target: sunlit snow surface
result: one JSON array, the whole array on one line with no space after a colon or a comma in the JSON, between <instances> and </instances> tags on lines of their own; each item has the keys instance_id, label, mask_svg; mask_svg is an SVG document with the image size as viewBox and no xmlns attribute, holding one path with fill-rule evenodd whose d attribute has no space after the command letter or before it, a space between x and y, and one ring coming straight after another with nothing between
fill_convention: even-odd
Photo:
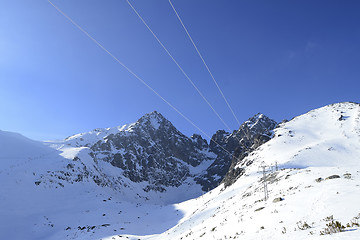
<instances>
[{"instance_id":1,"label":"sunlit snow surface","mask_svg":"<svg viewBox=\"0 0 360 240\"><path fill-rule=\"evenodd\" d=\"M80 154L87 155L87 149L57 145L58 150L10 133L0 132L0 184L0 239L149 239L153 240L176 239L360 239L360 229L356 227L345 228L347 231L326 236L320 236L320 232L326 227L326 217L333 215L334 219L340 221L344 226L360 213L360 108L358 104L343 103L328 106L311 111L284 124L275 130L274 138L247 157L243 162L253 163L246 170L245 174L233 185L225 189L221 186L198 198L177 204L165 204L170 198L174 202L193 190L190 181L187 189L172 189L161 195L149 192L148 199L158 199L153 201L136 196L137 188L142 188L127 181L131 187L115 190L110 187L100 187L92 181L58 184L55 178L50 177L46 183L35 184L40 178L41 173L45 176L48 171L66 171L68 164L73 162L73 157ZM269 166L274 166L276 161L281 170L268 172L269 200L265 202L259 165L263 162ZM91 169L91 158L82 157L84 163ZM305 222L311 227L301 231L298 226ZM114 171L104 161L103 171ZM274 203L273 198L282 197L283 201ZM340 178L326 179L332 175L339 175ZM319 182L314 180L322 178Z\"/></svg>"}]
</instances>

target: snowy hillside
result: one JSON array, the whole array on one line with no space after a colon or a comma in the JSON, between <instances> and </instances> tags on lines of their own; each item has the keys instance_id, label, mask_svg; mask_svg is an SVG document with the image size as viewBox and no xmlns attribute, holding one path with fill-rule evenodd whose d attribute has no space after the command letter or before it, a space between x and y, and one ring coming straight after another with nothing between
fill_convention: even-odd
<instances>
[{"instance_id":1,"label":"snowy hillside","mask_svg":"<svg viewBox=\"0 0 360 240\"><path fill-rule=\"evenodd\" d=\"M159 235L139 237L140 239L252 239L360 239L359 219L360 209L359 201L360 189L360 105L352 103L340 103L314 110L281 125L275 132L275 138L266 143L241 162L237 167L245 167L245 173L231 186L225 189L221 186L198 198L174 206L183 213L184 217L171 229ZM262 175L260 166L263 162L269 166L266 179L268 191L268 200L264 202L264 192ZM330 235L326 234L337 221L345 227L341 232ZM114 235L111 239L126 239L122 236ZM277 161L279 170L275 171ZM130 237L130 239L138 239L138 237Z\"/></svg>"},{"instance_id":2,"label":"snowy hillside","mask_svg":"<svg viewBox=\"0 0 360 240\"><path fill-rule=\"evenodd\" d=\"M174 225L183 216L171 205L161 205L161 193L148 192L147 199L136 194L141 190L142 186L131 185L131 181L127 182L121 178L118 186L114 186L115 182L102 172L111 170L114 166L104 163L101 169L95 164L88 148L82 147L77 148L61 145L58 150L53 148L56 144L49 148L46 144L28 139L18 134L2 131L0 137L1 148L0 155L0 180L1 184L0 193L0 239L30 240L47 239L99 239L116 233L145 234L153 234L162 232ZM190 183L179 188L168 188L168 198L163 201L174 201L184 198L190 198L193 193ZM158 202L150 201L152 198L159 200ZM131 189L136 187L140 189Z\"/></svg>"},{"instance_id":3,"label":"snowy hillside","mask_svg":"<svg viewBox=\"0 0 360 240\"><path fill-rule=\"evenodd\" d=\"M17 133L8 132L0 130L0 153L1 169L10 168L17 165L22 163L23 159L27 159L29 161L30 159L38 157L40 155L46 155L54 152L54 150L50 148L39 142L34 141L23 136Z\"/></svg>"}]
</instances>

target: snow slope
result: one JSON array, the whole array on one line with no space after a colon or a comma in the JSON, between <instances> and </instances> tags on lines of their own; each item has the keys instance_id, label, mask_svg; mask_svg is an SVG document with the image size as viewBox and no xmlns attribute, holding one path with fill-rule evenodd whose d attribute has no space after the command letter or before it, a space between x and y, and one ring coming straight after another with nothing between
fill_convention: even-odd
<instances>
[{"instance_id":1,"label":"snow slope","mask_svg":"<svg viewBox=\"0 0 360 240\"><path fill-rule=\"evenodd\" d=\"M147 235L160 233L173 226L181 219L182 214L171 205L152 204L136 195L136 190L124 186L121 191L110 186L100 184L109 182L106 178L98 185L92 180L103 177L102 172L95 168L93 160L89 155L89 149L62 146L60 150L48 147L42 143L28 139L18 134L2 131L0 137L1 148L0 155L1 162L0 167L0 239L22 240L57 239L100 239L115 233L140 234ZM173 189L172 197L176 198L178 192ZM183 191L189 190L184 187Z\"/></svg>"},{"instance_id":2,"label":"snow slope","mask_svg":"<svg viewBox=\"0 0 360 240\"><path fill-rule=\"evenodd\" d=\"M283 124L275 130L275 137L242 161L237 167L242 167L249 165L245 170L245 174L233 185L225 189L221 186L198 198L174 205L179 210L185 215L175 226L162 234L150 236L126 236L130 239L172 240L181 239L360 239L360 230L358 226L352 226L351 222L359 222L360 207L359 203L360 187L360 105L353 103L339 103L311 111L288 122ZM343 232L323 236L319 234L330 223L331 218L344 224L351 224ZM264 163L267 165L267 184L269 199L264 202L264 190L260 165ZM110 239L128 239L123 236L113 235ZM282 201L272 202L281 196ZM276 161L280 169L276 171ZM338 178L330 178L334 175L338 175Z\"/></svg>"},{"instance_id":3,"label":"snow slope","mask_svg":"<svg viewBox=\"0 0 360 240\"><path fill-rule=\"evenodd\" d=\"M34 141L23 136L21 134L3 131L0 130L0 157L1 169L9 168L21 163L25 159L29 160L30 158L34 158L46 155L54 152L54 150L46 146L40 142Z\"/></svg>"},{"instance_id":4,"label":"snow slope","mask_svg":"<svg viewBox=\"0 0 360 240\"><path fill-rule=\"evenodd\" d=\"M139 130L139 126L157 130L160 126L159 121L165 121L156 113L142 118L144 126L137 123L120 127L105 129L97 129L88 133L80 134L70 137L64 141L51 141L44 143L31 140L16 133L0 131L0 180L1 184L0 193L0 239L99 239L116 233L139 234L147 235L161 233L175 225L183 215L169 203L180 202L202 194L201 186L195 182L192 178L184 179L180 186L167 186L165 192L155 191L144 192L147 182L134 182L123 176L123 169L115 167L108 162L100 160L101 152L94 158L92 146L104 137L112 134L133 135L135 130ZM204 170L212 161L205 161L197 166L189 166L191 172L195 174ZM209 154L205 151L202 155ZM188 141L193 142L189 137Z\"/></svg>"}]
</instances>

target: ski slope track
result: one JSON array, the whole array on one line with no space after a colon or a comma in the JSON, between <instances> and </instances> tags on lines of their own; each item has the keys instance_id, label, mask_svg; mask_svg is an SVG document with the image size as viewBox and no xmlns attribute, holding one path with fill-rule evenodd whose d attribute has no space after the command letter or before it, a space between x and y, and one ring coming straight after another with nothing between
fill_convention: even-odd
<instances>
[{"instance_id":1,"label":"ski slope track","mask_svg":"<svg viewBox=\"0 0 360 240\"><path fill-rule=\"evenodd\" d=\"M223 184L204 194L191 175L200 173L215 161L216 156L207 150L197 151L198 156L208 157L200 163L193 157L190 165L179 159L172 159L179 164L188 167L188 175L180 185L163 185L165 191L142 191L150 183L145 181L135 182L124 176L124 169L114 167L107 159L105 143L113 139L107 137L120 132L121 136L130 135L139 127L133 124L75 135L64 140L42 143L25 138L19 134L0 131L0 239L104 239L157 240L214 239L360 239L360 204L360 104L346 102L329 105L312 111L280 124L272 133L272 138L252 152L229 170L240 169L241 174L233 184L227 187ZM327 226L337 221L345 227L339 232L325 235ZM163 125L149 117L145 122L156 132ZM269 199L264 201L264 181L267 185ZM266 178L263 178L261 165L266 165ZM186 138L179 135L181 142L187 142ZM116 153L121 154L124 149L118 148Z\"/></svg>"}]
</instances>

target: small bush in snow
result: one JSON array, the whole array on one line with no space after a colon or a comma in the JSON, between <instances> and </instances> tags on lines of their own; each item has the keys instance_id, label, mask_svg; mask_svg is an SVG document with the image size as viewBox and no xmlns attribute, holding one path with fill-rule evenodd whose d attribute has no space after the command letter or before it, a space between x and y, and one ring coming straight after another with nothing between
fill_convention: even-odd
<instances>
[{"instance_id":1,"label":"small bush in snow","mask_svg":"<svg viewBox=\"0 0 360 240\"><path fill-rule=\"evenodd\" d=\"M345 179L351 179L351 174L350 173L346 173L343 175Z\"/></svg>"},{"instance_id":2,"label":"small bush in snow","mask_svg":"<svg viewBox=\"0 0 360 240\"><path fill-rule=\"evenodd\" d=\"M300 230L305 230L311 228L311 227L308 223L304 221L305 222L300 221L296 223L298 224L297 225Z\"/></svg>"},{"instance_id":3,"label":"small bush in snow","mask_svg":"<svg viewBox=\"0 0 360 240\"><path fill-rule=\"evenodd\" d=\"M324 221L333 221L333 215L329 216L328 216L324 218Z\"/></svg>"},{"instance_id":4,"label":"small bush in snow","mask_svg":"<svg viewBox=\"0 0 360 240\"><path fill-rule=\"evenodd\" d=\"M357 215L359 216L354 217L351 221L351 227L360 227L359 221L360 217L360 214Z\"/></svg>"},{"instance_id":5,"label":"small bush in snow","mask_svg":"<svg viewBox=\"0 0 360 240\"><path fill-rule=\"evenodd\" d=\"M327 227L322 231L320 231L320 235L327 235L340 232L343 232L345 228L346 227L342 225L341 222L337 221L331 221L330 223L326 224Z\"/></svg>"}]
</instances>

